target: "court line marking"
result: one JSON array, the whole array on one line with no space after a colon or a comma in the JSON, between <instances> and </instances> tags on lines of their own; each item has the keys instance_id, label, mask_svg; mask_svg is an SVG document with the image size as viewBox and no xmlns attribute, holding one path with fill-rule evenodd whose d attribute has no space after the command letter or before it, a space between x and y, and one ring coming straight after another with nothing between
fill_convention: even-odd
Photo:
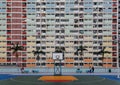
<instances>
[{"instance_id":1,"label":"court line marking","mask_svg":"<svg viewBox=\"0 0 120 85\"><path fill-rule=\"evenodd\" d=\"M43 82L36 82L24 81L18 80L11 78L9 79L12 81L24 83L28 83L39 84Z\"/></svg>"},{"instance_id":2,"label":"court line marking","mask_svg":"<svg viewBox=\"0 0 120 85\"><path fill-rule=\"evenodd\" d=\"M82 82L78 81L80 82L78 83L91 83L101 82L107 79L105 78L103 78L99 80L88 81L88 82L87 81L85 82L80 81ZM77 83L76 81L75 83Z\"/></svg>"}]
</instances>

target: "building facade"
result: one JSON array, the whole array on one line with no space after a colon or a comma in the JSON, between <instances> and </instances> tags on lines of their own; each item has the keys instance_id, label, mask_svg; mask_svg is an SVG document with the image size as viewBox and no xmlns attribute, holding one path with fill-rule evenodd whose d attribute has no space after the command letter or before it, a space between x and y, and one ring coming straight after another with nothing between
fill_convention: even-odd
<instances>
[{"instance_id":1,"label":"building facade","mask_svg":"<svg viewBox=\"0 0 120 85\"><path fill-rule=\"evenodd\" d=\"M120 47L120 0L118 3L118 43L119 41L118 45L119 44L118 46ZM120 65L120 48L118 48L119 50L119 67Z\"/></svg>"},{"instance_id":2,"label":"building facade","mask_svg":"<svg viewBox=\"0 0 120 85\"><path fill-rule=\"evenodd\" d=\"M56 48L61 47L65 47L64 61L63 59L62 61L62 66L65 67L87 67L91 66L109 68L117 68L118 66L118 60L119 56L118 49L118 43L115 41L118 40L118 0L0 0L0 65L6 65L6 66L19 64L20 66L22 65L26 67L53 67L54 65L54 61L52 58L52 54L55 50ZM19 51L19 57L17 63L16 60L15 55L13 55L12 51L7 48L12 45L13 42L14 44L18 43L23 46L27 48L23 51ZM47 53L44 55L40 55L40 60L38 61L36 60L36 56L33 55L32 51L39 47L43 51ZM80 56L81 55L75 55L74 53L78 48L81 45L85 46L88 51L84 51L84 55ZM112 53L108 53L104 54L104 58L102 59L103 55L95 55L94 52L97 52L104 48L105 47L106 47L105 51L108 51Z\"/></svg>"}]
</instances>

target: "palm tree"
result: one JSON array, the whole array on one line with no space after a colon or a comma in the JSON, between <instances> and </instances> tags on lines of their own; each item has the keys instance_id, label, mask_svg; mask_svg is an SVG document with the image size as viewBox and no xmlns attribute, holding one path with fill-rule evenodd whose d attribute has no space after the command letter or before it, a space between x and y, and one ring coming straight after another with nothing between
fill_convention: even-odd
<instances>
[{"instance_id":1,"label":"palm tree","mask_svg":"<svg viewBox=\"0 0 120 85\"><path fill-rule=\"evenodd\" d=\"M108 54L112 52L106 51L105 52L106 47L103 47L100 51L92 53L98 55L102 55L102 61L104 59L104 55L108 53Z\"/></svg>"},{"instance_id":2,"label":"palm tree","mask_svg":"<svg viewBox=\"0 0 120 85\"><path fill-rule=\"evenodd\" d=\"M32 51L35 57L37 54L36 60L39 61L40 59L40 54L46 55L45 54L45 52L41 50L39 49L41 48L37 48L35 52L35 50Z\"/></svg>"},{"instance_id":3,"label":"palm tree","mask_svg":"<svg viewBox=\"0 0 120 85\"><path fill-rule=\"evenodd\" d=\"M84 51L87 51L86 46L80 45L79 47L74 54L76 55L80 55L82 59L83 54L84 56ZM81 59L81 61L82 61L82 60Z\"/></svg>"},{"instance_id":4,"label":"palm tree","mask_svg":"<svg viewBox=\"0 0 120 85\"><path fill-rule=\"evenodd\" d=\"M13 47L9 47L11 48L9 49L14 51L11 53L15 54L16 59L16 63L18 61L18 57L19 57L18 51L20 51L24 50L24 46L20 46L18 42L17 44L12 43Z\"/></svg>"},{"instance_id":5,"label":"palm tree","mask_svg":"<svg viewBox=\"0 0 120 85\"><path fill-rule=\"evenodd\" d=\"M65 47L56 47L55 52L58 53L62 53L60 52L64 53L65 51Z\"/></svg>"},{"instance_id":6,"label":"palm tree","mask_svg":"<svg viewBox=\"0 0 120 85\"><path fill-rule=\"evenodd\" d=\"M95 52L93 54L96 54L96 55L102 55L102 64L103 64L103 60L104 60L104 55L108 53L108 54L111 53L111 52L108 51L105 51L106 47L104 47L99 51L98 52ZM107 68L107 67L106 67ZM106 69L107 70L107 69Z\"/></svg>"}]
</instances>

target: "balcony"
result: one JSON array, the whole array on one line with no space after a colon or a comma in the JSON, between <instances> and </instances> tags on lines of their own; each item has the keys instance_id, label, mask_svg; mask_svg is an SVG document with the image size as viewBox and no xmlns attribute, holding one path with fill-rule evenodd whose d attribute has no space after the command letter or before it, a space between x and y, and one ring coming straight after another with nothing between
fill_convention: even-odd
<instances>
[{"instance_id":1,"label":"balcony","mask_svg":"<svg viewBox=\"0 0 120 85\"><path fill-rule=\"evenodd\" d=\"M27 6L26 3L22 3L22 7L26 7Z\"/></svg>"},{"instance_id":2,"label":"balcony","mask_svg":"<svg viewBox=\"0 0 120 85\"><path fill-rule=\"evenodd\" d=\"M11 32L7 32L7 34L11 34Z\"/></svg>"},{"instance_id":3,"label":"balcony","mask_svg":"<svg viewBox=\"0 0 120 85\"><path fill-rule=\"evenodd\" d=\"M113 18L117 18L117 16L113 16Z\"/></svg>"},{"instance_id":4,"label":"balcony","mask_svg":"<svg viewBox=\"0 0 120 85\"><path fill-rule=\"evenodd\" d=\"M23 13L22 18L26 18L26 14L25 16Z\"/></svg>"},{"instance_id":5,"label":"balcony","mask_svg":"<svg viewBox=\"0 0 120 85\"><path fill-rule=\"evenodd\" d=\"M22 34L26 34L26 32L22 32Z\"/></svg>"},{"instance_id":6,"label":"balcony","mask_svg":"<svg viewBox=\"0 0 120 85\"><path fill-rule=\"evenodd\" d=\"M7 38L7 40L11 40L11 38ZM12 45L8 43L7 45Z\"/></svg>"},{"instance_id":7,"label":"balcony","mask_svg":"<svg viewBox=\"0 0 120 85\"><path fill-rule=\"evenodd\" d=\"M7 15L7 18L11 18L11 16Z\"/></svg>"},{"instance_id":8,"label":"balcony","mask_svg":"<svg viewBox=\"0 0 120 85\"><path fill-rule=\"evenodd\" d=\"M7 23L11 23L11 21L7 21Z\"/></svg>"},{"instance_id":9,"label":"balcony","mask_svg":"<svg viewBox=\"0 0 120 85\"><path fill-rule=\"evenodd\" d=\"M11 10L7 9L7 12L11 12Z\"/></svg>"},{"instance_id":10,"label":"balcony","mask_svg":"<svg viewBox=\"0 0 120 85\"><path fill-rule=\"evenodd\" d=\"M7 62L11 62L11 59L7 59Z\"/></svg>"},{"instance_id":11,"label":"balcony","mask_svg":"<svg viewBox=\"0 0 120 85\"><path fill-rule=\"evenodd\" d=\"M26 60L22 60L22 62L26 62Z\"/></svg>"},{"instance_id":12,"label":"balcony","mask_svg":"<svg viewBox=\"0 0 120 85\"><path fill-rule=\"evenodd\" d=\"M117 32L112 32L112 34L117 34Z\"/></svg>"},{"instance_id":13,"label":"balcony","mask_svg":"<svg viewBox=\"0 0 120 85\"><path fill-rule=\"evenodd\" d=\"M117 9L113 9L113 12L117 12Z\"/></svg>"},{"instance_id":14,"label":"balcony","mask_svg":"<svg viewBox=\"0 0 120 85\"><path fill-rule=\"evenodd\" d=\"M116 54L112 54L112 56L118 56Z\"/></svg>"}]
</instances>

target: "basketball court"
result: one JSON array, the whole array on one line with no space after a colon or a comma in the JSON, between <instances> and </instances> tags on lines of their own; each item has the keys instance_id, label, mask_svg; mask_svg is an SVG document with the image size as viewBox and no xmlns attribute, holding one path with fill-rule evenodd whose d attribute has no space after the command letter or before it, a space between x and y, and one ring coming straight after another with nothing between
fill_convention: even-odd
<instances>
[{"instance_id":1,"label":"basketball court","mask_svg":"<svg viewBox=\"0 0 120 85\"><path fill-rule=\"evenodd\" d=\"M18 75L20 76L14 75L10 75L4 74L6 75L0 75L0 85L120 85L120 79L116 79L118 78L115 76L92 76L94 75L90 76L91 75L87 76L89 75L84 76L86 75L76 76L60 76L62 77L56 76L48 76L44 77L45 76L40 76L36 75L38 76L32 76L34 75L30 76L29 75L25 76L21 75L23 76ZM53 82L54 78L55 77L55 79L59 80L64 79L62 80L66 79L71 80L72 78L72 81L54 81ZM53 80L51 81L43 81L44 79L51 80Z\"/></svg>"}]
</instances>

